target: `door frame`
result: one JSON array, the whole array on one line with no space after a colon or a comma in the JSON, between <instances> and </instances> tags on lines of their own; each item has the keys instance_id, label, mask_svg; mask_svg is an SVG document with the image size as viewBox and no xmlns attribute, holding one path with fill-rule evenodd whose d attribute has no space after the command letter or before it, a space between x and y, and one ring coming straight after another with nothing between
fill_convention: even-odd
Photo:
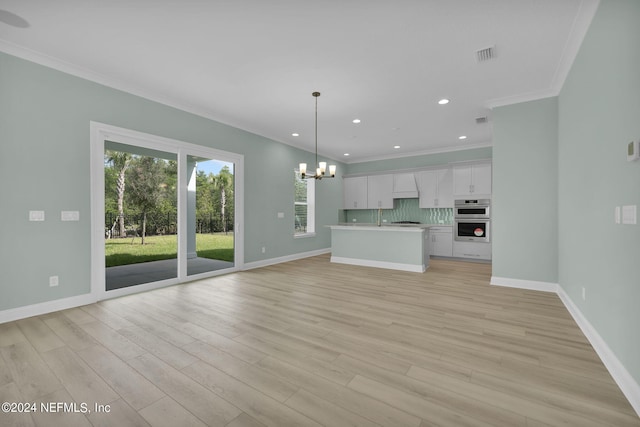
<instances>
[{"instance_id":1,"label":"door frame","mask_svg":"<svg viewBox=\"0 0 640 427\"><path fill-rule=\"evenodd\" d=\"M135 293L242 270L244 262L244 155L198 145L101 123L90 121L90 171L91 203L91 294L96 301ZM106 271L104 241L105 237L104 222L105 213L104 194L104 150L106 140L176 154L178 166L178 189L177 194L178 216L178 260L177 277L170 279L106 291L105 275ZM187 276L187 188L186 163L188 155L192 155L234 163L234 266L231 268Z\"/></svg>"}]
</instances>

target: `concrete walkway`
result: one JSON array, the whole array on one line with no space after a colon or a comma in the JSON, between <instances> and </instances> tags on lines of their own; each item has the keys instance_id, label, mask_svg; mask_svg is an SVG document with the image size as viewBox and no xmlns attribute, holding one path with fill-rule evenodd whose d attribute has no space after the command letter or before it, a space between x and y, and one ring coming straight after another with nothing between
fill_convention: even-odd
<instances>
[{"instance_id":1,"label":"concrete walkway","mask_svg":"<svg viewBox=\"0 0 640 427\"><path fill-rule=\"evenodd\" d=\"M177 277L177 259L164 260L110 267L106 268L106 289L110 290L122 288L140 284L153 282ZM233 267L235 263L225 261L215 260L204 258L187 259L187 275L192 275L206 272L219 270Z\"/></svg>"}]
</instances>

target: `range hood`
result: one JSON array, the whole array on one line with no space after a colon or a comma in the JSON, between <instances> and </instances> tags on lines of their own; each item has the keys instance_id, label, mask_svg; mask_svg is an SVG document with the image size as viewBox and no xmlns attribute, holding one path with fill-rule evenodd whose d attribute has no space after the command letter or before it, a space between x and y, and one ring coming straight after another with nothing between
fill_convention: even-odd
<instances>
[{"instance_id":1,"label":"range hood","mask_svg":"<svg viewBox=\"0 0 640 427\"><path fill-rule=\"evenodd\" d=\"M414 173L402 173L398 174L393 174L393 189L392 196L394 199L405 198L418 198L419 194L415 176Z\"/></svg>"}]
</instances>

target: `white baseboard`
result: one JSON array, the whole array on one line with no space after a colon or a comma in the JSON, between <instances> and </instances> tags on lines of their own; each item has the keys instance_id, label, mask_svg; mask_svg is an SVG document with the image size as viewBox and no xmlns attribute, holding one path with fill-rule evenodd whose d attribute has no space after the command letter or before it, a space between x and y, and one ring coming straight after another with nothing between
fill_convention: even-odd
<instances>
[{"instance_id":1,"label":"white baseboard","mask_svg":"<svg viewBox=\"0 0 640 427\"><path fill-rule=\"evenodd\" d=\"M84 294L82 295L40 303L16 308L0 311L0 323L3 323L26 318L85 305L96 302L95 298L90 294Z\"/></svg>"},{"instance_id":2,"label":"white baseboard","mask_svg":"<svg viewBox=\"0 0 640 427\"><path fill-rule=\"evenodd\" d=\"M561 286L556 283L542 282L491 276L491 285L501 286L540 291L553 292L557 294L596 352L620 389L638 415L640 416L640 386L633 376L630 374L604 340L581 312Z\"/></svg>"},{"instance_id":3,"label":"white baseboard","mask_svg":"<svg viewBox=\"0 0 640 427\"><path fill-rule=\"evenodd\" d=\"M0 310L0 324L30 317L91 304L97 302L96 298L89 293L77 296L56 300L5 310ZM324 254L331 252L330 248L323 249L302 253L250 263L243 266L244 270L266 266ZM115 292L110 297L116 297L142 291L139 286L135 292L128 292L124 288L121 293ZM168 286L165 284L160 286L151 286L148 290L159 287Z\"/></svg>"},{"instance_id":4,"label":"white baseboard","mask_svg":"<svg viewBox=\"0 0 640 427\"><path fill-rule=\"evenodd\" d=\"M426 271L424 264L420 265L397 263L359 259L331 256L331 262L338 263L347 264L370 267L399 270L405 271L422 273Z\"/></svg>"},{"instance_id":5,"label":"white baseboard","mask_svg":"<svg viewBox=\"0 0 640 427\"><path fill-rule=\"evenodd\" d=\"M248 270L277 264L296 260L320 255L332 252L330 248L326 248L317 250L289 255L281 257L273 258L247 263L244 264L242 268L244 270Z\"/></svg>"},{"instance_id":6,"label":"white baseboard","mask_svg":"<svg viewBox=\"0 0 640 427\"><path fill-rule=\"evenodd\" d=\"M573 302L565 291L559 286L558 295L567 309L597 353L614 380L639 416L640 416L640 385L636 382L634 378L627 370L597 331L590 323Z\"/></svg>"},{"instance_id":7,"label":"white baseboard","mask_svg":"<svg viewBox=\"0 0 640 427\"><path fill-rule=\"evenodd\" d=\"M523 289L557 293L559 286L557 283L546 282L525 280L500 277L492 276L490 283L491 285L500 286Z\"/></svg>"}]
</instances>

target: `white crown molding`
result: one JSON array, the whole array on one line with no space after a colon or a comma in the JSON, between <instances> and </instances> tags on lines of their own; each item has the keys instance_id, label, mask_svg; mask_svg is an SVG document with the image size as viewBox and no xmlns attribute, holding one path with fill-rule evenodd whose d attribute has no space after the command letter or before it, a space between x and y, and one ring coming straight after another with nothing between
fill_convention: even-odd
<instances>
[{"instance_id":1,"label":"white crown molding","mask_svg":"<svg viewBox=\"0 0 640 427\"><path fill-rule=\"evenodd\" d=\"M568 38L563 49L562 55L553 79L552 88L556 94L559 94L569 73L588 30L599 6L600 0L582 0L580 7L573 24Z\"/></svg>"},{"instance_id":2,"label":"white crown molding","mask_svg":"<svg viewBox=\"0 0 640 427\"><path fill-rule=\"evenodd\" d=\"M468 144L463 146L447 147L439 147L431 149L418 151L407 153L367 157L352 161L342 161L343 163L350 164L366 163L367 162L405 158L427 155L439 154L451 152L465 151L474 149L492 147L492 141L487 142L483 142L475 144Z\"/></svg>"},{"instance_id":3,"label":"white crown molding","mask_svg":"<svg viewBox=\"0 0 640 427\"><path fill-rule=\"evenodd\" d=\"M577 14L570 31L562 52L560 59L549 88L543 90L516 95L508 97L494 99L487 101L486 107L490 109L509 105L552 97L559 95L573 64L588 30L599 6L600 0L582 0Z\"/></svg>"},{"instance_id":4,"label":"white crown molding","mask_svg":"<svg viewBox=\"0 0 640 427\"><path fill-rule=\"evenodd\" d=\"M183 103L156 93L140 89L140 88L122 81L105 75L86 68L80 67L68 62L0 39L0 51L13 56L86 80L167 106L208 119L254 134L259 135L257 132L244 128L237 124L219 117L209 110Z\"/></svg>"},{"instance_id":5,"label":"white crown molding","mask_svg":"<svg viewBox=\"0 0 640 427\"><path fill-rule=\"evenodd\" d=\"M628 371L616 356L605 341L582 313L569 296L559 284L555 283L533 281L492 276L490 284L492 285L539 291L552 292L556 293L602 361L614 380L638 415L640 416L640 385Z\"/></svg>"}]
</instances>

